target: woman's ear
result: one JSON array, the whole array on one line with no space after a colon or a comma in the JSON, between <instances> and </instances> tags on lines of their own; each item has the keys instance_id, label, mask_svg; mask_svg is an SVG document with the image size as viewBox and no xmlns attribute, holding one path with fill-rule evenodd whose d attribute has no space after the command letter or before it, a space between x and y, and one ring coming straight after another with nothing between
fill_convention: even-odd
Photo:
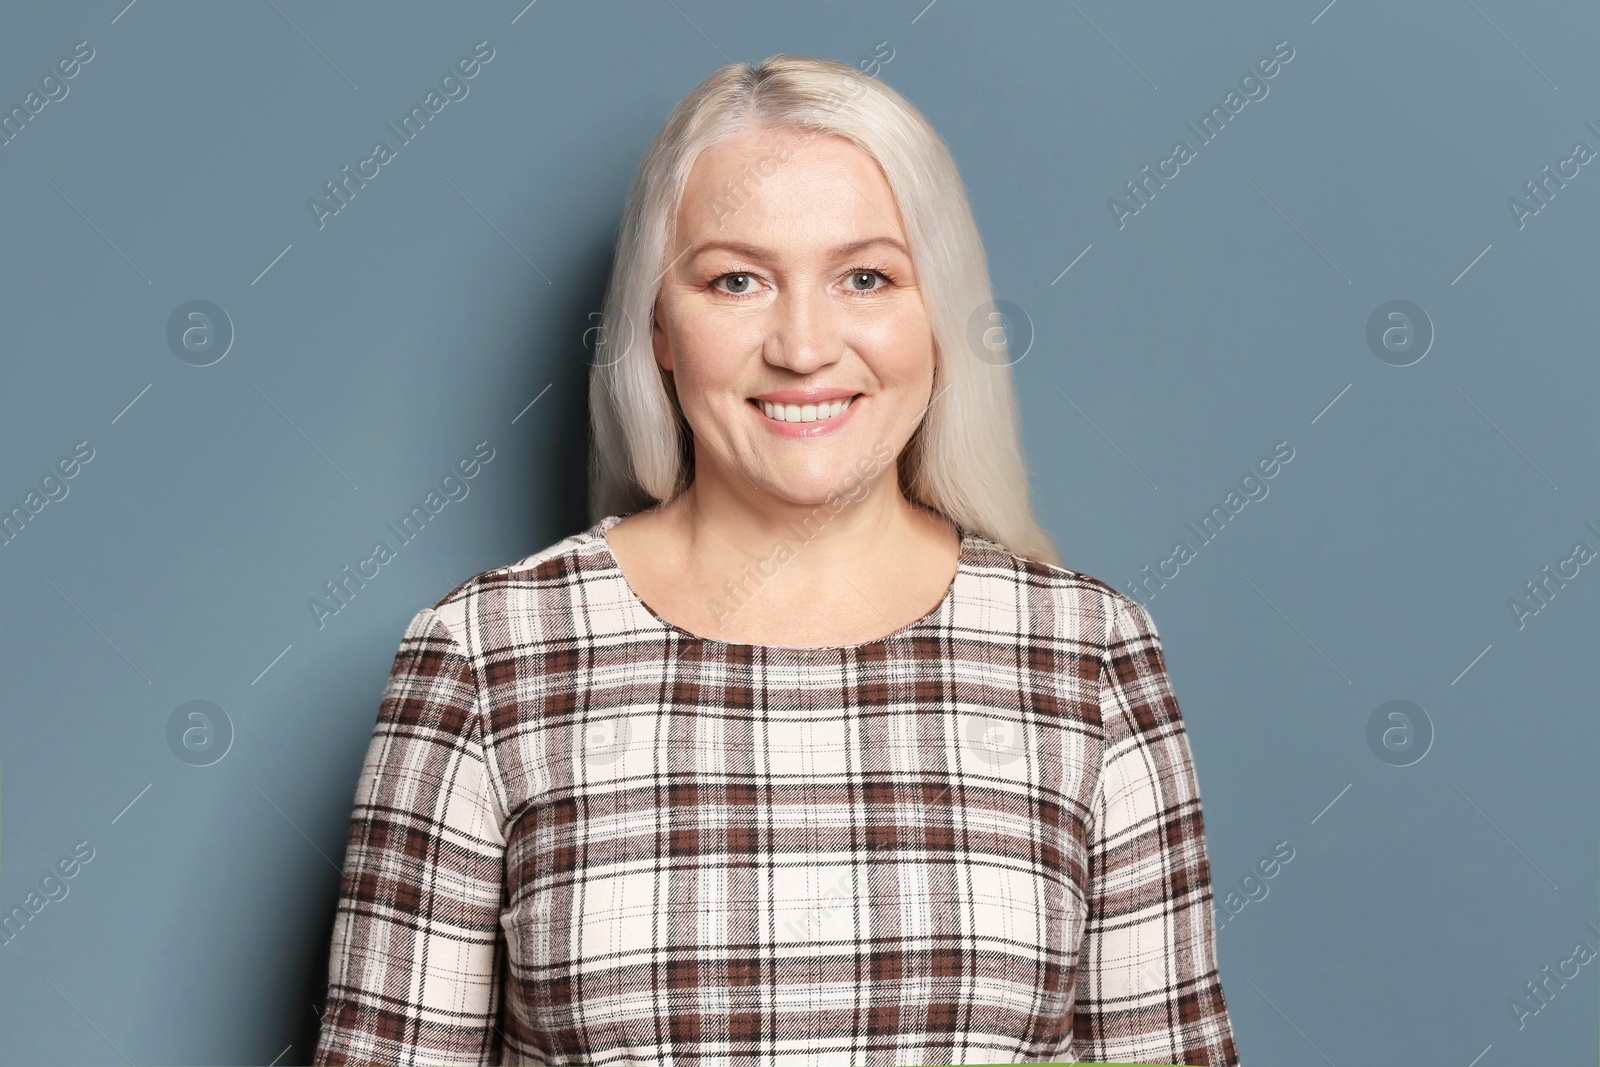
<instances>
[{"instance_id":1,"label":"woman's ear","mask_svg":"<svg viewBox=\"0 0 1600 1067\"><path fill-rule=\"evenodd\" d=\"M661 323L659 303L659 298L656 304L652 309L651 336L652 347L656 362L661 368L669 373L673 370L669 340Z\"/></svg>"}]
</instances>

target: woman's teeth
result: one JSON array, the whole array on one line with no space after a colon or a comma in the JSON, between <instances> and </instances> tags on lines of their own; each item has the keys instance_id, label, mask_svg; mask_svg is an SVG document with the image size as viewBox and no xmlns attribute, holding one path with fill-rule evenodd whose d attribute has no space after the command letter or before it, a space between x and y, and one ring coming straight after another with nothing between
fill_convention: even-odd
<instances>
[{"instance_id":1,"label":"woman's teeth","mask_svg":"<svg viewBox=\"0 0 1600 1067\"><path fill-rule=\"evenodd\" d=\"M766 416L776 421L795 423L825 420L839 415L849 408L855 397L817 404L779 404L762 401L758 401Z\"/></svg>"}]
</instances>

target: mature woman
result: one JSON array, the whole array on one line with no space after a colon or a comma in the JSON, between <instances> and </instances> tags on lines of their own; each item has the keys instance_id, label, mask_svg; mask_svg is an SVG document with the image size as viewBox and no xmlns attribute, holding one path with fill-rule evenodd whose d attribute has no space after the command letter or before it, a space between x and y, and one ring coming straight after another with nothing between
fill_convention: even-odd
<instances>
[{"instance_id":1,"label":"mature woman","mask_svg":"<svg viewBox=\"0 0 1600 1067\"><path fill-rule=\"evenodd\" d=\"M1157 634L1146 610L1098 579L1063 567L1030 512L1004 333L992 328L986 260L953 159L924 118L890 87L836 62L782 56L720 68L677 107L651 146L630 192L591 387L596 524L514 564L473 576L410 621L397 655L357 791L331 953L328 1001L315 1063L889 1065L1071 1061L1239 1062L1216 965L1210 879L1196 776Z\"/></svg>"}]
</instances>

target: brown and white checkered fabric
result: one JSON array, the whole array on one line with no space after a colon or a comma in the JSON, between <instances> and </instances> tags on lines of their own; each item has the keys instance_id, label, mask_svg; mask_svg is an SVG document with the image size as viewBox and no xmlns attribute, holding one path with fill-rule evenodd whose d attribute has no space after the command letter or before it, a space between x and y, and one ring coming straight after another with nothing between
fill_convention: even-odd
<instances>
[{"instance_id":1,"label":"brown and white checkered fabric","mask_svg":"<svg viewBox=\"0 0 1600 1067\"><path fill-rule=\"evenodd\" d=\"M409 622L392 668L356 792L330 956L328 999L315 1064L557 1064L719 1067L859 1067L1052 1061L1238 1064L1216 962L1211 886L1198 785L1155 625L1143 607L1094 577L1015 556L991 540L964 530L956 579L935 611L882 640L813 649L723 643L694 636L656 617L630 589L603 535L615 515L524 560L471 577Z\"/></svg>"}]
</instances>

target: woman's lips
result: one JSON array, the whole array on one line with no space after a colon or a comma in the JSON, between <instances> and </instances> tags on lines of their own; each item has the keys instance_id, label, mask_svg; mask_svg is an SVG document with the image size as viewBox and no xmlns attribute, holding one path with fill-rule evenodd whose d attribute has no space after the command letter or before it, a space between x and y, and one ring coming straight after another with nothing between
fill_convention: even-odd
<instances>
[{"instance_id":1,"label":"woman's lips","mask_svg":"<svg viewBox=\"0 0 1600 1067\"><path fill-rule=\"evenodd\" d=\"M862 394L855 394L840 414L807 422L780 421L767 415L760 401L753 398L748 401L748 405L755 416L772 432L780 436L803 439L827 435L839 430L849 421L855 409L862 401ZM797 404L784 407L804 408Z\"/></svg>"}]
</instances>

